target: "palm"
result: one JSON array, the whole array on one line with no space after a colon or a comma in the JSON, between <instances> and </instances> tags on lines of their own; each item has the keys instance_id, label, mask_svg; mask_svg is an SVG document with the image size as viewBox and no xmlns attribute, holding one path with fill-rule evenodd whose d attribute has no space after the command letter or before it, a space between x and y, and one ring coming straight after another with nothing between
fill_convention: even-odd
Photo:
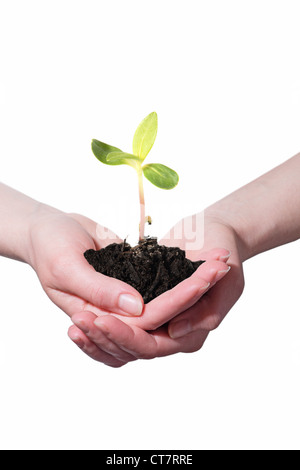
<instances>
[{"instance_id":1,"label":"palm","mask_svg":"<svg viewBox=\"0 0 300 470\"><path fill-rule=\"evenodd\" d=\"M92 292L89 288L92 284L91 276L98 275L100 284L104 277L97 273L93 274L93 269L88 265L83 256L84 251L90 248L98 249L113 241L119 240L113 233L108 231L106 240L101 240L97 235L99 227L95 222L81 215L69 215L55 211L54 213L38 221L32 230L31 241L33 246L31 263L37 274L44 290L51 300L60 308L70 316L75 312L88 309L100 315L102 311L96 303L91 302ZM49 235L51 227L51 237Z\"/></svg>"},{"instance_id":2,"label":"palm","mask_svg":"<svg viewBox=\"0 0 300 470\"><path fill-rule=\"evenodd\" d=\"M180 241L181 248L186 250L186 255L190 260L207 259L212 248L221 247L228 249L231 253L229 261L231 268L229 275L210 289L206 294L197 304L192 307L192 310L188 310L172 321L171 324L176 322L185 318L189 318L195 328L203 329L209 331L216 328L241 295L244 287L244 279L238 239L232 229L213 218L205 217L204 234L202 246L191 243L192 238L191 233L187 233ZM177 240L172 237L172 233L176 233L176 229L169 232L169 234L160 242L170 246L175 244ZM195 245L190 250L191 245ZM191 225L187 224L188 228Z\"/></svg>"},{"instance_id":3,"label":"palm","mask_svg":"<svg viewBox=\"0 0 300 470\"><path fill-rule=\"evenodd\" d=\"M191 259L207 259L206 263L202 264L195 274L181 283L173 289L163 294L146 305L142 316L134 318L109 315L98 317L92 312L79 313L71 318L78 327L71 327L70 336L76 335L83 350L93 358L114 366L121 366L128 362L140 358L147 359L182 352L191 352L199 350L202 346L211 329L216 327L241 294L243 283L243 276L238 247L233 233L223 225L210 222L206 224L206 231L205 236L206 244L187 251L187 256ZM183 319L188 319L194 330L188 334L175 339L169 336L173 325ZM228 258L228 248L231 252L230 263L232 267L231 273L220 282L216 282L217 271L226 269L226 264L221 260ZM180 243L169 235L160 242L170 246L178 245L185 250L188 239L181 238ZM103 351L110 355L110 359L102 360ZM207 285L208 281L212 284L212 288L208 290ZM225 248L213 248L219 246ZM202 324L197 323L201 319Z\"/></svg>"}]
</instances>

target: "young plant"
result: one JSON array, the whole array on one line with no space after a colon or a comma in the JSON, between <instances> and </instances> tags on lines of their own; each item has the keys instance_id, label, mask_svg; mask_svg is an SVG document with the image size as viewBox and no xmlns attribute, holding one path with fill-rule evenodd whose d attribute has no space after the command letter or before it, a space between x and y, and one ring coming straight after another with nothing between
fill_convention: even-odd
<instances>
[{"instance_id":1,"label":"young plant","mask_svg":"<svg viewBox=\"0 0 300 470\"><path fill-rule=\"evenodd\" d=\"M106 144L95 139L92 140L92 151L98 160L105 164L112 165L120 165L125 164L130 166L136 170L138 179L140 211L139 240L143 240L146 220L145 215L145 201L144 194L143 175L153 184L158 187L164 189L173 189L178 183L179 179L178 175L175 171L164 165L157 163L152 163L144 165L144 161L151 149L156 139L158 123L157 113L153 112L146 117L139 125L134 135L133 142L133 153L127 153L115 147Z\"/></svg>"}]
</instances>

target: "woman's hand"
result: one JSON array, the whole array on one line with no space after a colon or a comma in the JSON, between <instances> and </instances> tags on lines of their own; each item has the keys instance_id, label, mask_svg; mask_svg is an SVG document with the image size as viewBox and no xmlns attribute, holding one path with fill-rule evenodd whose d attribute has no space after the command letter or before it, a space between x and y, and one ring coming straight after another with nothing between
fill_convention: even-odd
<instances>
[{"instance_id":1,"label":"woman's hand","mask_svg":"<svg viewBox=\"0 0 300 470\"><path fill-rule=\"evenodd\" d=\"M193 332L181 338L171 338L168 332L168 321L176 318L199 302L202 297L207 294L210 288L221 280L230 269L225 262L219 258L228 259L229 251L222 249L212 249L206 256L207 262L202 264L194 274L171 290L158 297L145 306L143 315L137 318L127 318L116 315L104 315L98 316L90 311L79 312L71 317L74 324L69 331L69 335L84 352L94 359L114 367L119 367L137 359L150 359L180 352L194 352L201 348L208 334L206 330ZM105 362L103 360L103 353L107 354Z\"/></svg>"},{"instance_id":2,"label":"woman's hand","mask_svg":"<svg viewBox=\"0 0 300 470\"><path fill-rule=\"evenodd\" d=\"M123 315L141 315L143 308L143 300L139 293L133 288L124 282L108 277L96 272L85 259L83 253L90 248L99 249L113 242L122 242L117 236L108 230L98 225L93 221L81 215L70 215L42 205L31 217L29 236L28 263L34 268L45 291L51 300L66 313L71 317L75 312L88 310L100 315L106 313L113 312Z\"/></svg>"},{"instance_id":3,"label":"woman's hand","mask_svg":"<svg viewBox=\"0 0 300 470\"><path fill-rule=\"evenodd\" d=\"M202 248L193 247L192 237L189 233L180 240L182 249L186 249L187 257L193 260L206 257L205 253L214 246L221 246L226 247L229 251L228 256L222 254L219 259L223 260L227 259L231 269L229 274L221 281L208 291L206 295L197 302L190 308L186 310L169 322L168 329L169 335L173 338L179 338L193 332L198 332L201 336L205 330L208 333L217 328L230 310L242 294L244 286L244 278L242 264L242 244L232 227L222 221L222 219L209 214L208 210L203 219L204 223L203 231L204 235L204 244ZM175 241L171 234L177 231L173 230L166 239L161 242L165 244L174 244ZM192 224L187 223L187 228Z\"/></svg>"}]
</instances>

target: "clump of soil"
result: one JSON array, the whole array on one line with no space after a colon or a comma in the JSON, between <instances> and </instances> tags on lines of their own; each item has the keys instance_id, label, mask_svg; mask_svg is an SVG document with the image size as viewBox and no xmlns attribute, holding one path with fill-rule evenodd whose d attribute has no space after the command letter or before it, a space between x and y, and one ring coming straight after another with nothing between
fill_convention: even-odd
<instances>
[{"instance_id":1,"label":"clump of soil","mask_svg":"<svg viewBox=\"0 0 300 470\"><path fill-rule=\"evenodd\" d=\"M124 281L134 287L142 296L146 304L164 292L174 287L185 279L191 276L204 261L198 261L194 262L186 258L186 252L176 247L167 247L163 245L159 245L156 238L149 238L142 241L136 246L132 247L126 242L120 244L114 243L98 251L91 249L87 250L84 255L89 264L93 266L96 271L108 276Z\"/></svg>"}]
</instances>

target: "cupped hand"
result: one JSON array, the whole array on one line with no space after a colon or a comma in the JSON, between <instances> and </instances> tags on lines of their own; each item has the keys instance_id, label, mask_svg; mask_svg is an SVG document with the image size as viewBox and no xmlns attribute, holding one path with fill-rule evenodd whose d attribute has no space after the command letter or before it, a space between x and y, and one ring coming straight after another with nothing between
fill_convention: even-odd
<instances>
[{"instance_id":1,"label":"cupped hand","mask_svg":"<svg viewBox=\"0 0 300 470\"><path fill-rule=\"evenodd\" d=\"M180 338L171 338L168 332L168 321L176 318L199 302L202 297L207 294L210 288L221 280L229 272L229 267L225 262L229 254L228 250L220 249L214 249L205 254L206 260L191 277L180 283L174 288L158 297L146 305L142 316L134 318L124 317L117 315L97 315L91 312L79 312L71 317L74 324L69 331L69 336L84 352L94 359L114 367L119 367L137 359L150 359L182 352L194 352L201 348L208 334L206 330L193 332Z\"/></svg>"},{"instance_id":2,"label":"cupped hand","mask_svg":"<svg viewBox=\"0 0 300 470\"><path fill-rule=\"evenodd\" d=\"M203 247L198 249L193 243L191 233L187 238L183 237L181 241L182 248L186 250L187 257L193 260L205 257L205 253L214 246L221 246L225 247L230 251L227 260L231 268L230 273L222 281L211 288L206 295L192 306L170 321L168 327L168 333L173 338L180 338L192 332L198 333L201 337L203 331L209 332L217 328L221 323L227 314L242 294L244 287L244 278L242 262L242 248L241 243L237 235L233 229L219 218L212 216L208 214L203 218L204 228L203 232L204 238ZM165 244L174 243L175 241L172 237L172 233L176 233L176 229L163 241ZM219 259L225 259L224 255Z\"/></svg>"},{"instance_id":3,"label":"cupped hand","mask_svg":"<svg viewBox=\"0 0 300 470\"><path fill-rule=\"evenodd\" d=\"M204 216L203 241L193 240L193 234L184 228L179 239L177 225L159 242L167 246L178 246L186 251L187 257L192 260L204 259L206 260L191 277L146 305L142 316L135 318L122 318L117 315L96 315L91 312L80 312L71 317L74 323L69 332L70 336L76 338L78 346L91 357L113 367L119 367L137 359L149 359L174 354L180 352L194 352L201 348L210 332L219 326L226 315L241 295L244 287L244 281L240 242L234 230L220 219L209 215ZM181 228L194 226L188 218L178 222ZM226 247L220 249L215 246Z\"/></svg>"},{"instance_id":4,"label":"cupped hand","mask_svg":"<svg viewBox=\"0 0 300 470\"><path fill-rule=\"evenodd\" d=\"M143 309L143 299L137 291L126 283L108 277L96 272L85 259L83 253L89 248L100 249L112 242L122 242L114 233L86 217L75 214L67 214L51 208L42 206L32 217L29 233L30 246L28 262L36 272L43 288L51 300L60 308L71 317L75 312L88 310L98 315L113 312L123 315L140 315Z\"/></svg>"}]
</instances>

